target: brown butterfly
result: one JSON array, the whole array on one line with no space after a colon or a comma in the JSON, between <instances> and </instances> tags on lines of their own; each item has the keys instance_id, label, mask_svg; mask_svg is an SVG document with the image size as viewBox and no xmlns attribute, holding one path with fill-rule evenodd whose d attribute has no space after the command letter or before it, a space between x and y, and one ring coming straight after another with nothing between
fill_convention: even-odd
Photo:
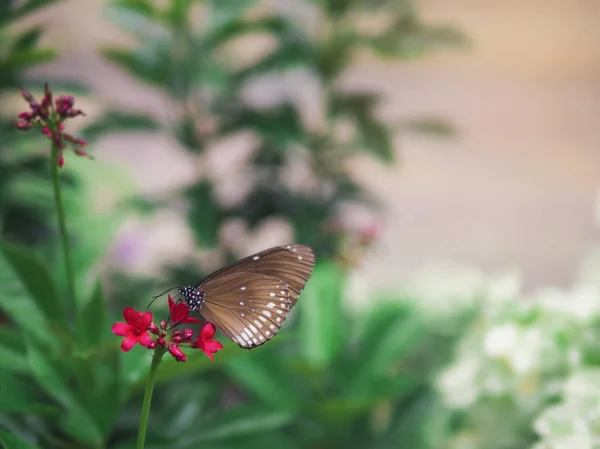
<instances>
[{"instance_id":1,"label":"brown butterfly","mask_svg":"<svg viewBox=\"0 0 600 449\"><path fill-rule=\"evenodd\" d=\"M213 323L229 338L243 348L252 349L265 343L273 338L283 324L289 312L296 303L314 267L315 257L312 249L304 245L298 244L274 247L244 258L213 273L196 286L180 287L178 290L191 311L197 311L207 320Z\"/></svg>"}]
</instances>

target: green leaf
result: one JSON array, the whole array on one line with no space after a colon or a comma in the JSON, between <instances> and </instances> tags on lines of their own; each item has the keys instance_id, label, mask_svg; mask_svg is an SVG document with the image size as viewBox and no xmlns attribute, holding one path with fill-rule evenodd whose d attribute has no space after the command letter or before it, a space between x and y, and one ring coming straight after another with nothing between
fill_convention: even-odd
<instances>
[{"instance_id":1,"label":"green leaf","mask_svg":"<svg viewBox=\"0 0 600 449\"><path fill-rule=\"evenodd\" d=\"M211 51L233 39L237 39L249 34L258 33L265 33L279 35L289 30L288 22L281 18L277 17L265 17L249 21L251 20L240 19L228 21L219 26L212 28L204 37L205 43L205 47Z\"/></svg>"},{"instance_id":2,"label":"green leaf","mask_svg":"<svg viewBox=\"0 0 600 449\"><path fill-rule=\"evenodd\" d=\"M294 414L288 411L276 410L257 410L255 406L239 406L219 416L212 425L207 429L203 429L196 437L182 439L180 447L192 449L202 443L225 441L241 437L250 437L255 434L273 431L282 427L292 422L294 418Z\"/></svg>"},{"instance_id":3,"label":"green leaf","mask_svg":"<svg viewBox=\"0 0 600 449\"><path fill-rule=\"evenodd\" d=\"M242 107L225 118L221 128L221 134L225 135L238 132L243 129L250 129L254 131L272 148L277 148L281 151L286 151L290 146L303 142L305 137L305 133L302 121L296 106L290 103L284 103L273 107L261 109L257 109L250 107Z\"/></svg>"},{"instance_id":4,"label":"green leaf","mask_svg":"<svg viewBox=\"0 0 600 449\"><path fill-rule=\"evenodd\" d=\"M210 7L210 19L213 24L219 24L233 20L241 16L252 6L257 3L257 0L208 0Z\"/></svg>"},{"instance_id":5,"label":"green leaf","mask_svg":"<svg viewBox=\"0 0 600 449\"><path fill-rule=\"evenodd\" d=\"M66 318L63 313L63 305L55 284L52 279L48 270L39 260L25 250L11 244L5 243L1 246L6 259L11 265L14 271L19 277L39 309L51 323L57 326L66 326Z\"/></svg>"},{"instance_id":6,"label":"green leaf","mask_svg":"<svg viewBox=\"0 0 600 449\"><path fill-rule=\"evenodd\" d=\"M297 409L301 400L294 389L289 378L289 371L280 361L281 356L274 355L270 348L252 350L252 354L243 353L229 361L225 368L230 377L269 407L284 410ZM269 343L270 347L274 343L276 339Z\"/></svg>"},{"instance_id":7,"label":"green leaf","mask_svg":"<svg viewBox=\"0 0 600 449\"><path fill-rule=\"evenodd\" d=\"M17 53L9 55L4 61L2 65L2 71L13 71L26 69L32 66L51 61L56 58L56 51L49 49L32 49L30 50L22 50Z\"/></svg>"},{"instance_id":8,"label":"green leaf","mask_svg":"<svg viewBox=\"0 0 600 449\"><path fill-rule=\"evenodd\" d=\"M372 394L372 388L388 374L390 369L397 365L422 339L424 334L424 326L413 309L405 305L392 305L387 304L379 306L366 318L365 332L360 336L355 355L361 359L352 376L348 391L357 396Z\"/></svg>"},{"instance_id":9,"label":"green leaf","mask_svg":"<svg viewBox=\"0 0 600 449\"><path fill-rule=\"evenodd\" d=\"M74 394L73 389L68 386L68 379L74 374L72 373L63 371L50 361L43 352L38 349L31 339L26 338L28 347L27 352L32 375L34 376L40 386L48 395L52 397L66 409L60 423L62 428L68 433L82 442L97 445L104 439L99 429L92 419L89 413L83 408Z\"/></svg>"},{"instance_id":10,"label":"green leaf","mask_svg":"<svg viewBox=\"0 0 600 449\"><path fill-rule=\"evenodd\" d=\"M0 364L0 373L9 373L26 374L28 370L28 363L26 358L21 352L17 351L12 348L6 346L0 342L0 360L7 361L11 361L8 363L4 363Z\"/></svg>"},{"instance_id":11,"label":"green leaf","mask_svg":"<svg viewBox=\"0 0 600 449\"><path fill-rule=\"evenodd\" d=\"M119 111L111 110L106 113L92 124L84 128L80 134L89 141L94 141L109 133L126 132L159 131L160 125L149 116L142 114L127 113Z\"/></svg>"},{"instance_id":12,"label":"green leaf","mask_svg":"<svg viewBox=\"0 0 600 449\"><path fill-rule=\"evenodd\" d=\"M105 336L109 335L107 320L106 302L103 294L101 285L97 281L91 297L86 304L84 304L77 324L78 326L79 341L87 343L87 347L93 347L103 341Z\"/></svg>"},{"instance_id":13,"label":"green leaf","mask_svg":"<svg viewBox=\"0 0 600 449\"><path fill-rule=\"evenodd\" d=\"M12 434L7 430L0 427L0 442L3 449L41 449L41 447L22 439L16 435Z\"/></svg>"},{"instance_id":14,"label":"green leaf","mask_svg":"<svg viewBox=\"0 0 600 449\"><path fill-rule=\"evenodd\" d=\"M51 5L61 0L27 0L29 1L19 2L19 6L13 9L9 13L0 15L0 25L9 22L13 22L18 20L37 10Z\"/></svg>"},{"instance_id":15,"label":"green leaf","mask_svg":"<svg viewBox=\"0 0 600 449\"><path fill-rule=\"evenodd\" d=\"M0 254L0 285L2 285L2 295L0 295L0 309L20 328L22 332L34 336L41 341L48 341L49 344L57 345L49 332L48 325L45 317L41 312L38 305L31 298L25 286L19 277L15 272L2 251Z\"/></svg>"},{"instance_id":16,"label":"green leaf","mask_svg":"<svg viewBox=\"0 0 600 449\"><path fill-rule=\"evenodd\" d=\"M30 380L23 380L21 377L13 376L7 373L3 373L0 382L0 412L30 415L36 414L55 415L59 412L59 408L41 403L39 391L31 384Z\"/></svg>"},{"instance_id":17,"label":"green leaf","mask_svg":"<svg viewBox=\"0 0 600 449\"><path fill-rule=\"evenodd\" d=\"M168 55L155 51L149 54L136 54L127 50L113 49L106 49L101 52L105 58L126 70L132 75L141 80L151 85L163 88L170 85L171 70Z\"/></svg>"},{"instance_id":18,"label":"green leaf","mask_svg":"<svg viewBox=\"0 0 600 449\"><path fill-rule=\"evenodd\" d=\"M29 50L37 44L41 36L42 31L42 27L37 27L30 29L23 32L17 36L12 43L11 51L17 52Z\"/></svg>"},{"instance_id":19,"label":"green leaf","mask_svg":"<svg viewBox=\"0 0 600 449\"><path fill-rule=\"evenodd\" d=\"M368 92L344 93L336 92L331 96L330 107L333 115L337 117L342 116L349 117L354 121L357 135L357 145L369 151L380 159L385 162L391 162L395 159L392 141L392 129L376 118L374 111L380 95Z\"/></svg>"},{"instance_id":20,"label":"green leaf","mask_svg":"<svg viewBox=\"0 0 600 449\"><path fill-rule=\"evenodd\" d=\"M185 195L187 198L189 206L187 217L197 245L201 247L210 248L215 247L219 242L219 232L222 221L223 213L213 191L212 183L206 181L202 181L186 190Z\"/></svg>"},{"instance_id":21,"label":"green leaf","mask_svg":"<svg viewBox=\"0 0 600 449\"><path fill-rule=\"evenodd\" d=\"M301 319L299 324L300 340L300 346L303 358L312 366L321 367L328 366L337 354L343 341L342 327L343 309L342 291L345 279L345 275L336 264L329 262L317 264L302 294L299 304Z\"/></svg>"}]
</instances>

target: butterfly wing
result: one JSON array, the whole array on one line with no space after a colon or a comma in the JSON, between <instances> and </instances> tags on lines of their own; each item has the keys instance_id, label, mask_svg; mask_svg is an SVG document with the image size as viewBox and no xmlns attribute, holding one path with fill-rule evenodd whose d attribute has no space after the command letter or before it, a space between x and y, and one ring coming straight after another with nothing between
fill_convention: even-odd
<instances>
[{"instance_id":1,"label":"butterfly wing","mask_svg":"<svg viewBox=\"0 0 600 449\"><path fill-rule=\"evenodd\" d=\"M315 257L311 247L297 244L274 247L239 260L211 274L198 286L199 290L206 291L210 284L225 275L238 272L261 274L279 279L289 286L294 304L297 300L314 267Z\"/></svg>"},{"instance_id":2,"label":"butterfly wing","mask_svg":"<svg viewBox=\"0 0 600 449\"><path fill-rule=\"evenodd\" d=\"M243 348L250 349L262 345L275 335L285 320L289 312L296 303L301 292L313 269L315 260L313 251L309 247L302 245L287 245L272 248L247 257L221 269L212 274L198 286L197 290L204 292L205 300L201 309L202 315L217 326L226 335Z\"/></svg>"},{"instance_id":3,"label":"butterfly wing","mask_svg":"<svg viewBox=\"0 0 600 449\"><path fill-rule=\"evenodd\" d=\"M218 278L219 283L213 283L204 290L206 296L201 312L205 319L215 324L224 334L243 348L250 349L259 346L274 337L285 320L294 303L290 294L291 290L279 279L261 274L244 272L224 275Z\"/></svg>"}]
</instances>

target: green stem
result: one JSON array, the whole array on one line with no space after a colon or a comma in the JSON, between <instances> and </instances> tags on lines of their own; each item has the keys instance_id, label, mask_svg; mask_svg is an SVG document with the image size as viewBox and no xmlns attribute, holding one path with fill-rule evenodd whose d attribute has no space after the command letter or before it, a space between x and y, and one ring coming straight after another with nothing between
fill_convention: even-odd
<instances>
[{"instance_id":1,"label":"green stem","mask_svg":"<svg viewBox=\"0 0 600 449\"><path fill-rule=\"evenodd\" d=\"M71 302L72 312L76 311L75 281L72 261L66 226L66 217L63 204L60 182L58 159L60 155L60 150L57 145L53 143L52 148L52 153L51 164L53 184L54 194L63 250L66 272L68 293Z\"/></svg>"},{"instance_id":2,"label":"green stem","mask_svg":"<svg viewBox=\"0 0 600 449\"><path fill-rule=\"evenodd\" d=\"M163 355L166 350L158 345L154 353L146 384L139 427L137 443L136 449L143 449L144 447L147 428L150 410L151 401L155 382L157 372Z\"/></svg>"}]
</instances>

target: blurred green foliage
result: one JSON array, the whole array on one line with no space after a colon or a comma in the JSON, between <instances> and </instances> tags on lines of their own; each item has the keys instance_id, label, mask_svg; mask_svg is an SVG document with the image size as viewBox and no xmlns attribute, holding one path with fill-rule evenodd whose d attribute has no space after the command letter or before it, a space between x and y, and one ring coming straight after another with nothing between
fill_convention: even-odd
<instances>
[{"instance_id":1,"label":"blurred green foliage","mask_svg":"<svg viewBox=\"0 0 600 449\"><path fill-rule=\"evenodd\" d=\"M144 128L158 128L171 134L202 165L202 156L215 144L240 133L251 132L256 141L243 176L252 178L244 198L232 205L224 205L217 199L216 186L220 182L205 172L189 185L170 195L185 199L189 224L199 248L220 248L219 230L227 222L241 218L250 232L269 218L278 217L289 223L297 241L313 247L322 259L339 255L343 229L332 232L330 224L340 221L340 208L350 203L373 207L376 203L352 177L347 163L362 153L385 163L393 163L396 157L392 142L396 132L415 131L448 135L452 130L445 122L433 119L416 119L396 124L386 123L377 116L381 98L377 91L346 91L340 82L361 52L368 51L379 57L401 59L418 57L439 47L463 44L466 40L456 29L444 26L433 26L422 23L410 3L402 1L381 2L348 0L306 1L297 8L311 8L317 16L318 29L314 31L292 16L261 10L259 1L226 1L190 0L162 3L149 0L118 0L111 3L111 18L139 41L132 49L111 48L103 50L105 57L141 81L164 93L167 100L164 106L171 118L168 123L152 124L151 117L110 110L87 130L87 137L92 139L109 131L127 130L136 124ZM308 72L320 89L322 124L311 124L292 90L279 101L264 106L248 100L248 90L259 81L274 80L293 70ZM268 38L272 44L266 53L248 62L237 62L248 36ZM145 212L170 205L168 198L137 198L133 203ZM376 32L361 29L359 18L386 17L385 26ZM293 186L288 182L290 166L305 172L304 186ZM178 280L188 276L180 271L174 274ZM201 268L191 263L190 267L196 275ZM350 135L344 135L343 128L350 130ZM229 261L237 255L227 254Z\"/></svg>"}]
</instances>

